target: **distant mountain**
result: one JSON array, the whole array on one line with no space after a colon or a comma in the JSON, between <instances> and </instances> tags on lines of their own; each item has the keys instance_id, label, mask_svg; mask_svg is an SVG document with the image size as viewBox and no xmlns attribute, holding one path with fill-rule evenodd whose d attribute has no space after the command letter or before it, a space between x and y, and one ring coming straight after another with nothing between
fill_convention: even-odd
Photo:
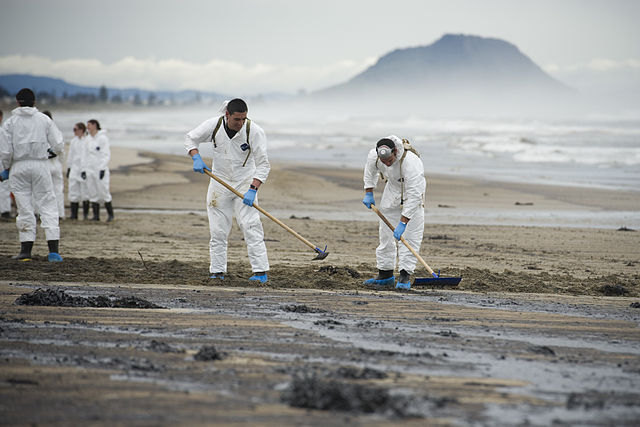
<instances>
[{"instance_id":1,"label":"distant mountain","mask_svg":"<svg viewBox=\"0 0 640 427\"><path fill-rule=\"evenodd\" d=\"M553 97L566 97L573 93L571 89L548 75L514 45L503 40L468 35L446 34L431 45L394 50L380 58L375 64L346 82L314 93L311 97L317 99L332 100L346 98L384 103L388 102L427 105L437 108L462 106L461 102L475 108L488 105L495 106L546 102Z\"/></svg>"},{"instance_id":2,"label":"distant mountain","mask_svg":"<svg viewBox=\"0 0 640 427\"><path fill-rule=\"evenodd\" d=\"M24 87L31 88L40 97L53 97L58 99L73 98L84 100L92 97L98 99L101 94L101 87L82 86L69 83L61 79L48 77L22 74L11 74L9 75L0 75L0 87L5 89L12 96ZM125 89L105 87L106 91L105 96L110 100L117 99L121 102L127 102L137 100L141 102L148 102L150 98L155 102L170 101L180 103L199 101L205 99L217 100L230 98L220 93L189 90L173 92L169 91L154 91L132 88Z\"/></svg>"}]
</instances>

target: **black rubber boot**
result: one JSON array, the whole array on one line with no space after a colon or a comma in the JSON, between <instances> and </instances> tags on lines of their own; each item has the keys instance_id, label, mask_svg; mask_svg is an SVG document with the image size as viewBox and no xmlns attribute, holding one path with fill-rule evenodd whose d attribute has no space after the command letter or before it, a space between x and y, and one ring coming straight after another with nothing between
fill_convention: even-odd
<instances>
[{"instance_id":1,"label":"black rubber boot","mask_svg":"<svg viewBox=\"0 0 640 427\"><path fill-rule=\"evenodd\" d=\"M22 261L27 261L31 260L31 253L34 242L32 241L27 241L25 242L21 242L21 246L20 253L17 255L12 257L12 259Z\"/></svg>"},{"instance_id":2,"label":"black rubber boot","mask_svg":"<svg viewBox=\"0 0 640 427\"><path fill-rule=\"evenodd\" d=\"M398 282L403 283L409 283L410 281L410 272L409 274L405 269L401 270L399 275Z\"/></svg>"},{"instance_id":3,"label":"black rubber boot","mask_svg":"<svg viewBox=\"0 0 640 427\"><path fill-rule=\"evenodd\" d=\"M91 203L93 214L93 218L90 220L95 221L100 221L99 215L100 207L99 203Z\"/></svg>"},{"instance_id":4,"label":"black rubber boot","mask_svg":"<svg viewBox=\"0 0 640 427\"><path fill-rule=\"evenodd\" d=\"M48 240L47 242L50 254L51 253L58 253L59 251L59 240Z\"/></svg>"},{"instance_id":5,"label":"black rubber boot","mask_svg":"<svg viewBox=\"0 0 640 427\"><path fill-rule=\"evenodd\" d=\"M71 202L70 205L71 214L70 217L71 220L76 220L78 219L79 203L77 202Z\"/></svg>"},{"instance_id":6,"label":"black rubber boot","mask_svg":"<svg viewBox=\"0 0 640 427\"><path fill-rule=\"evenodd\" d=\"M89 208L89 201L84 201L82 202L83 212L83 218L84 220L88 220Z\"/></svg>"},{"instance_id":7,"label":"black rubber boot","mask_svg":"<svg viewBox=\"0 0 640 427\"><path fill-rule=\"evenodd\" d=\"M59 240L48 240L47 242L49 250L48 259L49 262L62 262L63 260L59 253Z\"/></svg>"},{"instance_id":8,"label":"black rubber boot","mask_svg":"<svg viewBox=\"0 0 640 427\"><path fill-rule=\"evenodd\" d=\"M114 217L113 209L112 204L111 202L106 202L105 204L105 208L108 214L108 217L107 222L109 222L113 221Z\"/></svg>"},{"instance_id":9,"label":"black rubber boot","mask_svg":"<svg viewBox=\"0 0 640 427\"><path fill-rule=\"evenodd\" d=\"M364 282L365 285L393 285L394 281L393 270L380 270L377 276L371 279L369 279Z\"/></svg>"},{"instance_id":10,"label":"black rubber boot","mask_svg":"<svg viewBox=\"0 0 640 427\"><path fill-rule=\"evenodd\" d=\"M395 288L401 290L410 290L411 288L410 273L409 273L404 269L400 271L397 283L396 284Z\"/></svg>"}]
</instances>

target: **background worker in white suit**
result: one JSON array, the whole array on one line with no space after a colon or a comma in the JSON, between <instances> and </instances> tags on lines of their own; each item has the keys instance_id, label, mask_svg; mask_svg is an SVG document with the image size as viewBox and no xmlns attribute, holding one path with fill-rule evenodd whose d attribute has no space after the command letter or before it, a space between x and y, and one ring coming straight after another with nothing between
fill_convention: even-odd
<instances>
[{"instance_id":1,"label":"background worker in white suit","mask_svg":"<svg viewBox=\"0 0 640 427\"><path fill-rule=\"evenodd\" d=\"M66 160L67 169L66 176L68 180L68 196L71 212L70 219L74 220L78 220L79 202L83 202L84 217L87 219L89 203L88 198L88 194L86 186L86 172L83 180L82 173L83 159L86 157L87 135L85 123L79 122L74 125L73 129L74 137L71 139Z\"/></svg>"},{"instance_id":2,"label":"background worker in white suit","mask_svg":"<svg viewBox=\"0 0 640 427\"><path fill-rule=\"evenodd\" d=\"M52 179L53 186L57 204L59 219L65 219L64 194L64 183L62 163L59 156L51 150L49 153L48 164ZM41 112L53 120L51 112L47 110Z\"/></svg>"},{"instance_id":3,"label":"background worker in white suit","mask_svg":"<svg viewBox=\"0 0 640 427\"><path fill-rule=\"evenodd\" d=\"M114 217L112 202L112 197L110 191L110 171L108 166L110 159L110 146L106 131L101 129L99 122L94 119L87 121L87 129L89 133L86 149L86 161L84 171L86 176L87 188L90 202L92 207L93 215L92 220L99 221L100 204L104 203L106 209L108 214L107 222L113 221Z\"/></svg>"},{"instance_id":4,"label":"background worker in white suit","mask_svg":"<svg viewBox=\"0 0 640 427\"><path fill-rule=\"evenodd\" d=\"M4 181L0 181L0 221L11 221L11 198L10 185L8 179ZM2 124L3 118L3 113L0 109L0 125ZM1 173L4 169L0 169Z\"/></svg>"},{"instance_id":5,"label":"background worker in white suit","mask_svg":"<svg viewBox=\"0 0 640 427\"><path fill-rule=\"evenodd\" d=\"M62 134L52 120L35 108L35 95L29 88L23 88L16 96L19 107L12 111L12 116L7 119L3 127L10 145L10 153L3 153L0 161L9 167L11 190L14 195L18 210L17 224L21 246L20 253L13 258L25 261L31 259L31 252L36 236L36 222L34 204L38 207L41 220L41 227L44 229L49 248L48 261L53 262L63 261L59 253L60 232L58 210L50 172L47 163L49 149L59 155L64 149Z\"/></svg>"}]
</instances>

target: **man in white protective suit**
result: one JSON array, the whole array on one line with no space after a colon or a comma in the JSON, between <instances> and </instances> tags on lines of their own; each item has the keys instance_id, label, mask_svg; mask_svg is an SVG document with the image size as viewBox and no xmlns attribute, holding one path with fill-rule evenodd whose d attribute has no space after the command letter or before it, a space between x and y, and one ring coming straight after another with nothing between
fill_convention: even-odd
<instances>
[{"instance_id":1,"label":"man in white protective suit","mask_svg":"<svg viewBox=\"0 0 640 427\"><path fill-rule=\"evenodd\" d=\"M266 181L270 170L270 166L267 155L267 138L262 128L247 118L248 107L242 99L234 99L223 105L224 115L207 120L186 134L185 147L192 159L194 171L204 173L204 169L210 170L201 158L198 148L200 143L206 142L212 145L213 155L212 172L244 195L243 200L214 180L210 179L206 200L210 231L210 279L223 279L227 269L227 244L234 214L246 242L248 255L253 274L248 280L266 283L269 265L262 224L257 210L251 206L257 201L257 192L262 183Z\"/></svg>"},{"instance_id":2,"label":"man in white protective suit","mask_svg":"<svg viewBox=\"0 0 640 427\"><path fill-rule=\"evenodd\" d=\"M377 267L379 271L377 276L364 282L367 285L393 285L395 279L393 274L396 266L396 256L397 254L399 275L395 288L400 289L410 289L410 278L414 271L417 260L405 245L398 242L402 236L418 252L420 248L424 230L424 198L426 187L423 163L417 154L405 147L402 140L393 134L377 142L376 147L369 152L364 171L364 183L365 195L362 202L370 209L375 203L373 192L380 176L386 181L379 208L380 212L392 223L397 223L396 229L392 232L383 221L379 221L379 245L376 250Z\"/></svg>"},{"instance_id":3,"label":"man in white protective suit","mask_svg":"<svg viewBox=\"0 0 640 427\"><path fill-rule=\"evenodd\" d=\"M2 181L0 177L0 221L11 221L11 207L10 184L8 180ZM0 125L2 124L3 114L2 110L0 110ZM3 167L0 171L1 172L5 170ZM3 135L0 135L1 139Z\"/></svg>"},{"instance_id":4,"label":"man in white protective suit","mask_svg":"<svg viewBox=\"0 0 640 427\"><path fill-rule=\"evenodd\" d=\"M86 157L86 149L87 143L85 123L79 122L74 125L73 130L74 136L70 142L66 160L67 169L66 176L68 180L68 196L71 211L70 220L78 220L79 204L81 200L83 203L84 219L87 219L89 202L88 199L88 192L86 186L86 172L84 181L82 178L83 162Z\"/></svg>"},{"instance_id":5,"label":"man in white protective suit","mask_svg":"<svg viewBox=\"0 0 640 427\"><path fill-rule=\"evenodd\" d=\"M107 222L113 221L114 215L112 204L112 197L110 191L110 172L109 168L110 156L110 146L106 131L101 129L99 122L94 119L90 119L87 123L86 127L89 133L85 149L86 161L83 165L83 170L80 175L86 180L88 196L91 203L93 214L92 220L99 221L100 203L103 203L108 215Z\"/></svg>"},{"instance_id":6,"label":"man in white protective suit","mask_svg":"<svg viewBox=\"0 0 640 427\"><path fill-rule=\"evenodd\" d=\"M59 156L52 151L49 151L49 157L48 164L52 178L52 181L58 209L59 219L65 219L64 194L64 181L63 177L62 164ZM51 112L47 110L41 112L53 120Z\"/></svg>"},{"instance_id":7,"label":"man in white protective suit","mask_svg":"<svg viewBox=\"0 0 640 427\"><path fill-rule=\"evenodd\" d=\"M32 248L36 237L36 220L34 210L34 202L38 207L41 220L41 226L44 230L49 249L48 260L52 262L59 262L63 260L59 253L59 242L60 234L57 204L48 165L48 149L57 154L62 153L64 146L62 134L52 120L35 108L35 95L30 89L24 88L19 91L16 97L19 107L12 111L12 116L6 120L4 127L9 143L9 153L0 154L3 166L10 174L10 185L16 201L18 212L16 223L18 228L21 245L20 253L12 258L23 261L30 260Z\"/></svg>"}]
</instances>

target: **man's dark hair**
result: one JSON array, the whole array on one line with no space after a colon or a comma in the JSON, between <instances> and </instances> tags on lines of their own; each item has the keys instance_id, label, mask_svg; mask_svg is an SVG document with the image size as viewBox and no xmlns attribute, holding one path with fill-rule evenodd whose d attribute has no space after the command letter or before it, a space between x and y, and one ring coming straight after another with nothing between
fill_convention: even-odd
<instances>
[{"instance_id":1,"label":"man's dark hair","mask_svg":"<svg viewBox=\"0 0 640 427\"><path fill-rule=\"evenodd\" d=\"M22 88L16 95L16 100L21 107L33 107L35 102L35 94L31 89L27 88Z\"/></svg>"},{"instance_id":2,"label":"man's dark hair","mask_svg":"<svg viewBox=\"0 0 640 427\"><path fill-rule=\"evenodd\" d=\"M230 115L236 113L248 112L248 108L246 102L241 99L237 98L230 101L227 106L227 111Z\"/></svg>"},{"instance_id":3,"label":"man's dark hair","mask_svg":"<svg viewBox=\"0 0 640 427\"><path fill-rule=\"evenodd\" d=\"M101 128L99 122L95 119L91 119L87 121L89 122L87 123L91 123L95 125L96 125L97 130L101 130Z\"/></svg>"},{"instance_id":4,"label":"man's dark hair","mask_svg":"<svg viewBox=\"0 0 640 427\"><path fill-rule=\"evenodd\" d=\"M387 138L382 138L384 139L379 140L376 145L376 148L378 148L383 145L384 145L392 149L392 150L396 148L395 145L395 143L391 140Z\"/></svg>"}]
</instances>

